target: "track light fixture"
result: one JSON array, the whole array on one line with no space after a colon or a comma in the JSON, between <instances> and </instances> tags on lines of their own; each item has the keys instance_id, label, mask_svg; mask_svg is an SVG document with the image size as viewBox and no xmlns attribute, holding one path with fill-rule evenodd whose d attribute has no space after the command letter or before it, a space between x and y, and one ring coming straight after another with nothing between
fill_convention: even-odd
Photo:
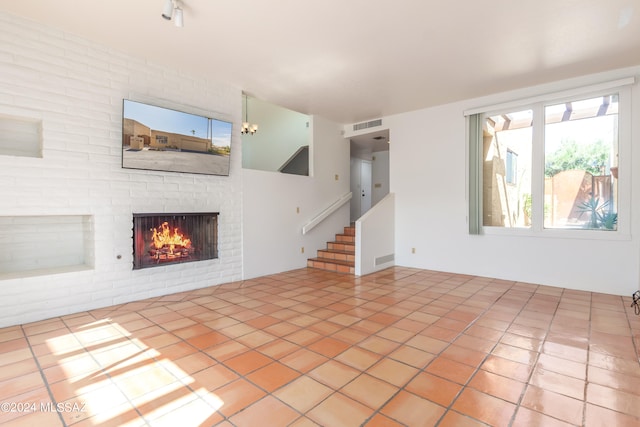
<instances>
[{"instance_id":1,"label":"track light fixture","mask_svg":"<svg viewBox=\"0 0 640 427\"><path fill-rule=\"evenodd\" d=\"M180 0L165 0L163 11L161 16L167 20L172 20L174 17L174 25L177 27L183 27L184 24L183 11L179 4L181 4Z\"/></svg>"}]
</instances>

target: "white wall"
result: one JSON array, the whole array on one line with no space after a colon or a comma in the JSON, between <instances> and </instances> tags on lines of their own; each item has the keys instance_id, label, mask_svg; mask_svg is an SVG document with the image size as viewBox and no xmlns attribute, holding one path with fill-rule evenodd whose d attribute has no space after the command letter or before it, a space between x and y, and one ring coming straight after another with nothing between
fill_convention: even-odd
<instances>
[{"instance_id":1,"label":"white wall","mask_svg":"<svg viewBox=\"0 0 640 427\"><path fill-rule=\"evenodd\" d=\"M243 149L243 157L242 164L243 168L271 171L278 171L291 156L301 147L309 144L310 134L310 116L300 113L250 97L248 97L249 122L258 124L258 131L254 134L242 135ZM243 121L245 116L243 112Z\"/></svg>"},{"instance_id":2,"label":"white wall","mask_svg":"<svg viewBox=\"0 0 640 427\"><path fill-rule=\"evenodd\" d=\"M95 257L94 266L84 271L0 280L0 326L15 324L241 279L242 269L241 211L242 187L240 132L241 114L241 93L238 89L131 57L55 29L49 29L14 16L0 13L0 115L42 120L43 158L0 156L0 216L51 215L87 215L92 217ZM123 98L132 98L178 109L189 109L234 123L230 177L224 177L121 169L121 119ZM183 212L187 211L219 211L219 259L132 271L132 212Z\"/></svg>"},{"instance_id":3,"label":"white wall","mask_svg":"<svg viewBox=\"0 0 640 427\"><path fill-rule=\"evenodd\" d=\"M598 83L640 73L640 67L580 78L538 87L440 106L384 118L393 133L390 159L391 189L396 195L396 265L478 275L563 287L624 295L629 295L638 288L640 251L639 221L640 199L640 175L630 168L631 164L640 166L640 151L633 147L627 168L627 183L621 175L621 190L626 184L632 202L631 209L633 216L625 218L628 228L620 239L610 238L590 239L495 235L472 236L468 234L467 215L468 210L467 185L465 110ZM636 144L640 129L640 89L637 83L633 88L633 106L632 135ZM425 132L416 132L415 123L420 123ZM416 254L411 253L411 247L416 247Z\"/></svg>"},{"instance_id":4,"label":"white wall","mask_svg":"<svg viewBox=\"0 0 640 427\"><path fill-rule=\"evenodd\" d=\"M395 265L395 256L394 252L395 248L395 205L394 194L390 193L360 218L356 223L356 254L355 273L358 275L366 275Z\"/></svg>"},{"instance_id":5,"label":"white wall","mask_svg":"<svg viewBox=\"0 0 640 427\"><path fill-rule=\"evenodd\" d=\"M311 144L312 176L308 177L247 169L243 169L243 233L244 279L305 267L307 258L315 257L317 250L326 247L326 242L334 239L336 233L342 232L342 227L349 225L349 204L344 206L304 236L301 231L302 227L315 216L349 191L349 142L341 136L341 126L314 115L311 119L312 140Z\"/></svg>"},{"instance_id":6,"label":"white wall","mask_svg":"<svg viewBox=\"0 0 640 427\"><path fill-rule=\"evenodd\" d=\"M389 180L390 167L389 158L389 151L381 151L377 152L374 152L372 156L372 206L374 206L386 196L389 192L390 185Z\"/></svg>"}]
</instances>

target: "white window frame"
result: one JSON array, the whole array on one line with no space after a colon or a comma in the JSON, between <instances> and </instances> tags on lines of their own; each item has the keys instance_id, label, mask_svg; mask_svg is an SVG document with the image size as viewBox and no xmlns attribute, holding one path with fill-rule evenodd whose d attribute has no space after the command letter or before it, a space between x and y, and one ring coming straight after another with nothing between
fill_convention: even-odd
<instances>
[{"instance_id":1,"label":"white window frame","mask_svg":"<svg viewBox=\"0 0 640 427\"><path fill-rule=\"evenodd\" d=\"M516 185L519 183L517 174L518 160L518 154L514 151L508 148L507 149L507 156L505 160L506 162L506 183L510 185Z\"/></svg>"},{"instance_id":2,"label":"white window frame","mask_svg":"<svg viewBox=\"0 0 640 427\"><path fill-rule=\"evenodd\" d=\"M538 96L528 99L465 111L468 132L467 141L471 141L469 117L481 114L480 123L487 117L511 111L533 110L533 123L543 123L533 127L532 156L532 215L530 227L499 227L482 225L482 166L469 164L468 171L469 204L478 203L476 207L470 206L469 213L470 234L543 237L601 240L630 240L631 210L631 150L632 100L631 85L635 83L635 78L631 77L580 89L575 89ZM618 114L618 207L618 221L616 230L564 229L544 228L544 207L542 202L544 194L544 107L558 103L575 101L612 94L618 94L619 109ZM467 144L468 151L475 149ZM483 152L479 146L474 150ZM470 178L472 174L476 175L475 180ZM474 213L480 218L471 218Z\"/></svg>"}]
</instances>

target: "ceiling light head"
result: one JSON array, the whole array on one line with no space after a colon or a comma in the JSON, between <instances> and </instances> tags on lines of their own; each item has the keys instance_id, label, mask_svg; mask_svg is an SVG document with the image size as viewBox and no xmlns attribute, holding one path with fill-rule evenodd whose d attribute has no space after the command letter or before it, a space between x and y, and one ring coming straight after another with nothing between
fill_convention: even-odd
<instances>
[{"instance_id":1,"label":"ceiling light head","mask_svg":"<svg viewBox=\"0 0 640 427\"><path fill-rule=\"evenodd\" d=\"M181 8L182 0L165 0L163 8L162 17L167 20L174 20L174 25L177 27L184 27L184 22L183 9Z\"/></svg>"},{"instance_id":2,"label":"ceiling light head","mask_svg":"<svg viewBox=\"0 0 640 427\"><path fill-rule=\"evenodd\" d=\"M180 7L176 7L174 10L174 18L175 18L174 22L176 27L183 27L184 23L183 18L183 11Z\"/></svg>"},{"instance_id":3,"label":"ceiling light head","mask_svg":"<svg viewBox=\"0 0 640 427\"><path fill-rule=\"evenodd\" d=\"M241 134L245 135L246 134L250 134L252 135L256 133L258 129L258 125L256 124L252 124L248 122L243 122L241 132Z\"/></svg>"},{"instance_id":4,"label":"ceiling light head","mask_svg":"<svg viewBox=\"0 0 640 427\"><path fill-rule=\"evenodd\" d=\"M164 6L163 9L162 17L167 20L171 20L172 19L173 9L174 9L173 0L165 0Z\"/></svg>"}]
</instances>

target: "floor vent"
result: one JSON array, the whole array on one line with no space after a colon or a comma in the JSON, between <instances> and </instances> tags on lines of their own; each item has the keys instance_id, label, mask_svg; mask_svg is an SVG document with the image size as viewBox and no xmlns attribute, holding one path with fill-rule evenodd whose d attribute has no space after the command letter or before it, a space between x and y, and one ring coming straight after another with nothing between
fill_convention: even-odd
<instances>
[{"instance_id":1,"label":"floor vent","mask_svg":"<svg viewBox=\"0 0 640 427\"><path fill-rule=\"evenodd\" d=\"M382 125L382 119L378 119L372 121L355 124L353 126L353 130L356 131L370 128L380 126Z\"/></svg>"},{"instance_id":2,"label":"floor vent","mask_svg":"<svg viewBox=\"0 0 640 427\"><path fill-rule=\"evenodd\" d=\"M376 267L386 263L393 262L395 258L393 253L388 255L382 256L375 259L374 264Z\"/></svg>"}]
</instances>

